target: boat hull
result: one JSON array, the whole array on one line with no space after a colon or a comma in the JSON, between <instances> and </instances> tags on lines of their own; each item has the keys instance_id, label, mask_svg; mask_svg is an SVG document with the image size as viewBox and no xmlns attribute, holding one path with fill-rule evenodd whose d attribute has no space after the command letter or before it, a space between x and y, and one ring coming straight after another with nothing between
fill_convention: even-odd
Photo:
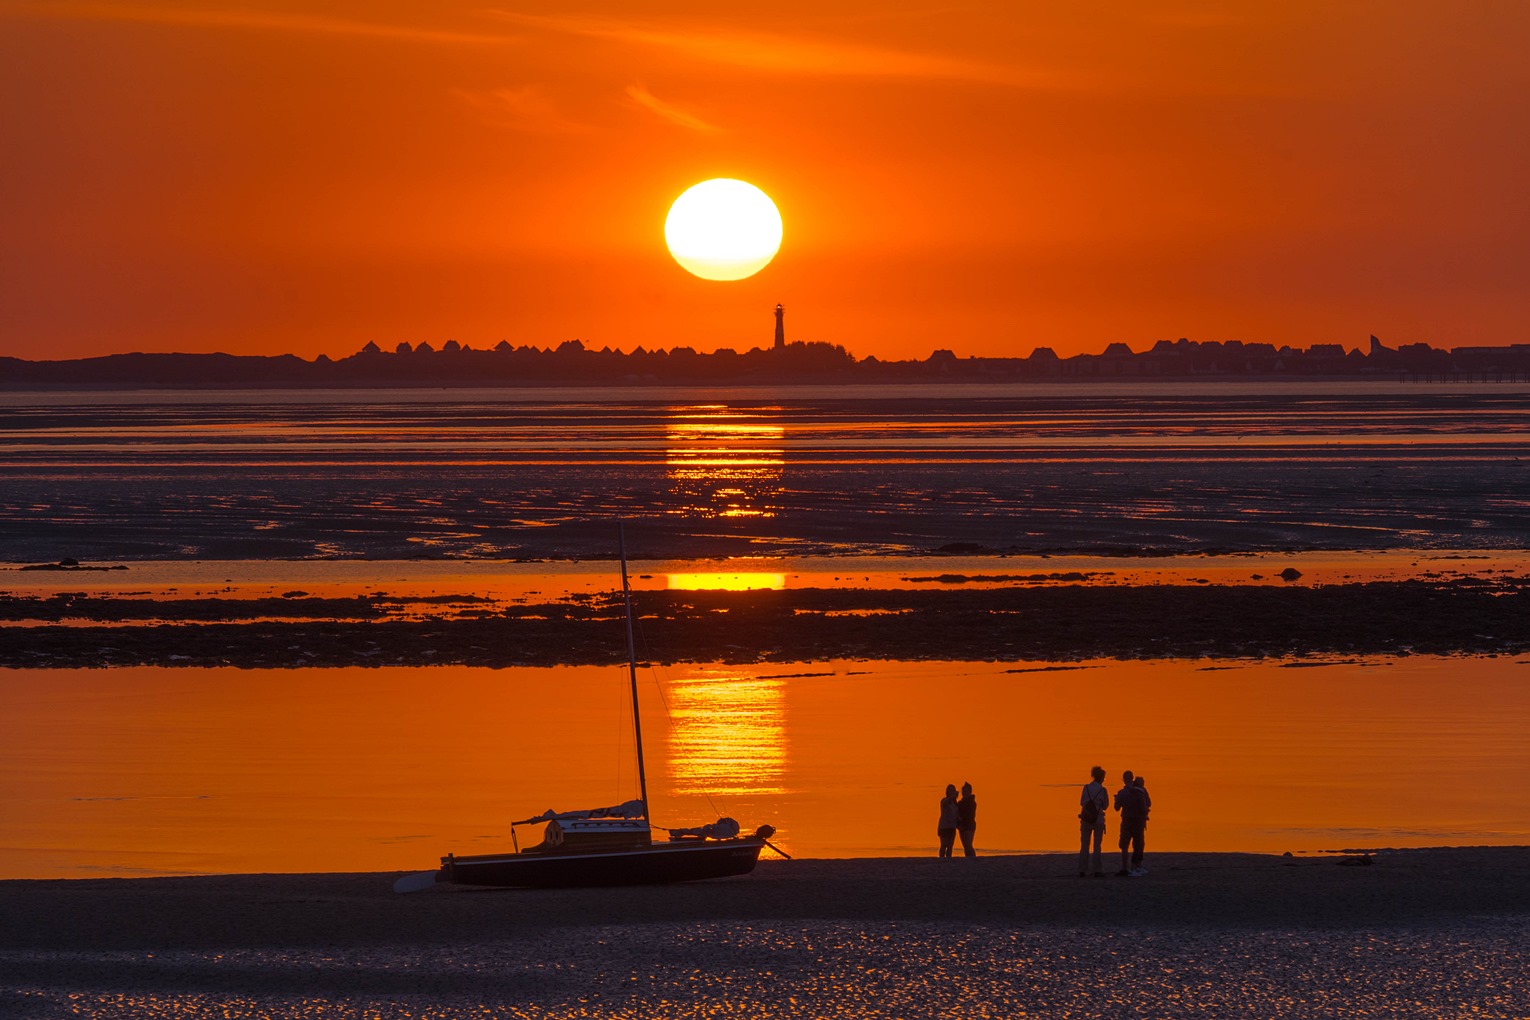
<instances>
[{"instance_id":1,"label":"boat hull","mask_svg":"<svg viewBox=\"0 0 1530 1020\"><path fill-rule=\"evenodd\" d=\"M564 888L664 884L743 875L753 871L764 844L763 840L747 837L733 840L656 843L646 847L602 852L520 853L443 857L439 880L456 884L516 888Z\"/></svg>"}]
</instances>

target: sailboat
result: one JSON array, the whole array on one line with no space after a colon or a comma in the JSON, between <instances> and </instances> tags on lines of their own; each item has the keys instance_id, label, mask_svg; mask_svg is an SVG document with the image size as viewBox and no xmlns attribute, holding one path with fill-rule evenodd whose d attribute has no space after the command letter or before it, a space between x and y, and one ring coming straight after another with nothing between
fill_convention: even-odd
<instances>
[{"instance_id":1,"label":"sailboat","mask_svg":"<svg viewBox=\"0 0 1530 1020\"><path fill-rule=\"evenodd\" d=\"M550 811L511 823L512 848L509 852L471 855L446 854L439 870L403 877L393 887L398 892L418 891L439 882L476 886L550 888L659 884L742 875L752 872L764 847L788 856L768 842L775 828L763 824L753 834L742 835L738 823L729 817L695 828L669 828L665 839L655 839L650 820L638 702L637 669L632 604L623 537L620 547L621 575L626 621L628 664L640 799L613 806L575 811ZM543 839L535 845L520 848L516 826L543 824Z\"/></svg>"}]
</instances>

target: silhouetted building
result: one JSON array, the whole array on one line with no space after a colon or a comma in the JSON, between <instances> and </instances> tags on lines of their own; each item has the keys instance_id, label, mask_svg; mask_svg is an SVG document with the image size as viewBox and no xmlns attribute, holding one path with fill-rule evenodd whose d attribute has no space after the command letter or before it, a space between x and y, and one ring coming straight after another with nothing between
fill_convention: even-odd
<instances>
[{"instance_id":1,"label":"silhouetted building","mask_svg":"<svg viewBox=\"0 0 1530 1020\"><path fill-rule=\"evenodd\" d=\"M497 386L648 384L710 385L743 382L1003 382L1029 379L1150 378L1387 378L1402 381L1519 381L1530 377L1530 343L1438 349L1422 341L1390 347L1373 338L1368 348L1347 349L1339 343L1314 344L1306 349L1262 342L1161 340L1139 355L1123 342L1111 343L1102 353L1059 356L1051 347L1037 346L1028 358L959 357L950 349L937 350L923 361L857 360L842 347L821 342L785 342L783 305L777 304L774 348L720 349L704 356L691 347L637 349L626 355L606 344L596 351L573 339L548 348L498 343L491 352L448 340L438 352L430 342L399 342L390 354L372 340L353 356L337 361L321 355L309 363L292 355L271 356L125 354L75 360L34 362L0 356L0 391L33 389L226 387Z\"/></svg>"}]
</instances>

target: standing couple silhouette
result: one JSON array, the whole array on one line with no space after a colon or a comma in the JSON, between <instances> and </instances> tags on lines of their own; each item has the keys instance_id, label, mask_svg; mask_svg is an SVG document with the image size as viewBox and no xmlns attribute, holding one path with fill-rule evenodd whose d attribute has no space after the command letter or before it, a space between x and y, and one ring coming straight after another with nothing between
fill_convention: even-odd
<instances>
[{"instance_id":1,"label":"standing couple silhouette","mask_svg":"<svg viewBox=\"0 0 1530 1020\"><path fill-rule=\"evenodd\" d=\"M951 857L956 837L960 834L964 857L976 857L974 846L976 802L970 783L964 783L959 798L955 785L947 784L945 795L940 802L940 815L937 830L939 842L939 855L942 859Z\"/></svg>"}]
</instances>

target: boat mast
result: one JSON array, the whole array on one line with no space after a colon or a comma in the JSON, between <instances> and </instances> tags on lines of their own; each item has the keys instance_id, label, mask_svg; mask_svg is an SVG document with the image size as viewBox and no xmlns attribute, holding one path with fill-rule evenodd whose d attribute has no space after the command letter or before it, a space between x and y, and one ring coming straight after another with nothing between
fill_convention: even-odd
<instances>
[{"instance_id":1,"label":"boat mast","mask_svg":"<svg viewBox=\"0 0 1530 1020\"><path fill-rule=\"evenodd\" d=\"M633 615L631 595L627 572L624 536L624 525L619 525L619 548L622 586L625 609L629 672L636 751L638 778L645 819L649 817L641 728L639 712Z\"/></svg>"}]
</instances>

